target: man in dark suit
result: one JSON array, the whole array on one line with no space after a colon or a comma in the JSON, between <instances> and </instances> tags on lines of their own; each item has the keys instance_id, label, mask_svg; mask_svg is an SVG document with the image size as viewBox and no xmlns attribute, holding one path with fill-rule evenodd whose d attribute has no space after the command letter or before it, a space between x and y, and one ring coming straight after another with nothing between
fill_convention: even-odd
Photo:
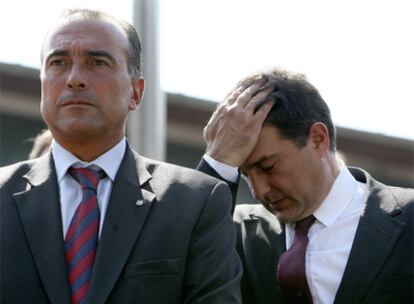
<instances>
[{"instance_id":1,"label":"man in dark suit","mask_svg":"<svg viewBox=\"0 0 414 304\"><path fill-rule=\"evenodd\" d=\"M335 130L328 107L315 87L302 75L278 69L272 69L244 78L213 114L204 131L207 149L199 168L204 171L228 181L235 192L240 172L246 177L253 193L262 204L237 205L234 214L238 233L237 248L243 264L242 296L245 303L413 303L413 250L414 190L387 186L375 180L364 170L357 168L348 168L336 156ZM308 221L306 229L302 228L304 221Z\"/></svg>"},{"instance_id":2,"label":"man in dark suit","mask_svg":"<svg viewBox=\"0 0 414 304\"><path fill-rule=\"evenodd\" d=\"M225 183L196 171L144 158L131 149L125 139L125 125L128 112L136 109L144 92L144 81L141 74L141 50L138 35L131 25L100 12L85 10L68 11L63 18L47 35L42 50L41 82L42 86L41 113L54 138L50 151L41 157L0 168L0 251L0 303L24 303L118 303L240 303L241 266L235 247L236 236L231 216L231 195Z\"/></svg>"}]
</instances>

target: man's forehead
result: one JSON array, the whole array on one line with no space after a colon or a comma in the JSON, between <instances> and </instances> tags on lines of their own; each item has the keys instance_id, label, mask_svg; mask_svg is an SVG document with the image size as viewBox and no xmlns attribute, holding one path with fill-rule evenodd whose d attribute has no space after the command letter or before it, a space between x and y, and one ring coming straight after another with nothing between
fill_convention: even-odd
<instances>
[{"instance_id":1,"label":"man's forehead","mask_svg":"<svg viewBox=\"0 0 414 304\"><path fill-rule=\"evenodd\" d=\"M69 39L93 39L112 40L121 46L127 44L127 38L125 33L121 27L113 21L104 19L87 19L80 17L72 17L62 21L52 28L46 37L44 46L50 45L56 42L56 40L60 41L66 38Z\"/></svg>"},{"instance_id":2,"label":"man's forehead","mask_svg":"<svg viewBox=\"0 0 414 304\"><path fill-rule=\"evenodd\" d=\"M102 19L89 19L72 17L59 23L49 32L43 44L41 57L43 61L47 55L58 49L68 49L72 43L76 40L82 41L84 47L90 47L93 49L99 48L111 52L118 48L122 49L123 51L128 52L128 41L125 33L120 26L111 20Z\"/></svg>"},{"instance_id":3,"label":"man's forehead","mask_svg":"<svg viewBox=\"0 0 414 304\"><path fill-rule=\"evenodd\" d=\"M239 168L248 170L249 169L259 165L263 162L270 159L275 159L280 158L283 153L285 141L284 139L280 137L279 132L277 128L273 126L265 125L262 129L260 133L259 138L252 152L246 160L246 162Z\"/></svg>"},{"instance_id":4,"label":"man's forehead","mask_svg":"<svg viewBox=\"0 0 414 304\"><path fill-rule=\"evenodd\" d=\"M247 171L255 167L259 166L264 162L270 160L274 160L280 157L280 154L276 151L272 152L274 153L268 154L259 154L254 156L256 157L253 158L249 157L246 161L240 168L241 171Z\"/></svg>"}]
</instances>

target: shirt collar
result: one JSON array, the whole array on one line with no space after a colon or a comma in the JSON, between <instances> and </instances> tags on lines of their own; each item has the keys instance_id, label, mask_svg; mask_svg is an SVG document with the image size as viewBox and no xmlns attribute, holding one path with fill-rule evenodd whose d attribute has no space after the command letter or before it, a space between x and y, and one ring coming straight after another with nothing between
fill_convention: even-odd
<instances>
[{"instance_id":1,"label":"shirt collar","mask_svg":"<svg viewBox=\"0 0 414 304\"><path fill-rule=\"evenodd\" d=\"M51 146L55 166L58 180L59 183L63 178L71 166L80 167L96 166L105 171L106 175L114 182L115 177L125 153L126 145L126 140L124 136L121 141L109 150L94 160L90 162L85 162L80 160L70 152L64 148L58 143L54 139Z\"/></svg>"},{"instance_id":2,"label":"shirt collar","mask_svg":"<svg viewBox=\"0 0 414 304\"><path fill-rule=\"evenodd\" d=\"M328 226L334 222L339 217L350 202L354 194L355 190L357 186L357 182L345 165L342 165L340 172L336 178L330 191L325 199L320 206L314 213L315 218L326 226Z\"/></svg>"}]
</instances>

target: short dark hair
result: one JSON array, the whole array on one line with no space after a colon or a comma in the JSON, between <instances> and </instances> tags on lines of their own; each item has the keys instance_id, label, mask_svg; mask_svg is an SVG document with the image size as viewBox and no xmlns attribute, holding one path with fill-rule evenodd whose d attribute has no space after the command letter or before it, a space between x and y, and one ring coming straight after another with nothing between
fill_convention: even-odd
<instances>
[{"instance_id":1,"label":"short dark hair","mask_svg":"<svg viewBox=\"0 0 414 304\"><path fill-rule=\"evenodd\" d=\"M127 22L121 19L112 16L103 12L95 10L85 9L75 8L77 9L67 9L62 13L61 20L69 19L72 17L78 16L87 20L107 20L112 21L116 24L120 26L125 33L127 37L129 46L128 51L127 57L128 71L131 76L140 77L142 76L142 49L140 39L138 34L134 26Z\"/></svg>"},{"instance_id":2,"label":"short dark hair","mask_svg":"<svg viewBox=\"0 0 414 304\"><path fill-rule=\"evenodd\" d=\"M292 140L300 147L306 146L311 126L317 122L321 122L326 125L329 133L330 145L330 149L332 152L336 151L336 130L331 118L330 110L318 91L308 80L305 75L277 68L274 68L253 74L243 79L237 86L248 84L260 79L263 79L265 83L258 92L270 86L275 86L274 90L267 99L276 99L276 101L266 118L263 125L272 125L278 129L280 135L284 138Z\"/></svg>"}]
</instances>

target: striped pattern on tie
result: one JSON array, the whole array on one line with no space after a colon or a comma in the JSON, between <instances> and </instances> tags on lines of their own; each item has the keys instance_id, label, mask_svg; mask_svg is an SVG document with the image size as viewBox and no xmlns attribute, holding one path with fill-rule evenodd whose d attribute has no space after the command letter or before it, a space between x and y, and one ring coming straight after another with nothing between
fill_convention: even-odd
<instances>
[{"instance_id":1,"label":"striped pattern on tie","mask_svg":"<svg viewBox=\"0 0 414 304\"><path fill-rule=\"evenodd\" d=\"M98 241L100 214L96 193L99 180L104 177L104 172L101 170L97 172L89 168L75 168L71 167L68 172L81 186L83 195L82 200L74 214L65 237L65 247L67 268L69 277L68 278L71 289L72 300L72 304L86 303L86 297L88 292Z\"/></svg>"}]
</instances>

